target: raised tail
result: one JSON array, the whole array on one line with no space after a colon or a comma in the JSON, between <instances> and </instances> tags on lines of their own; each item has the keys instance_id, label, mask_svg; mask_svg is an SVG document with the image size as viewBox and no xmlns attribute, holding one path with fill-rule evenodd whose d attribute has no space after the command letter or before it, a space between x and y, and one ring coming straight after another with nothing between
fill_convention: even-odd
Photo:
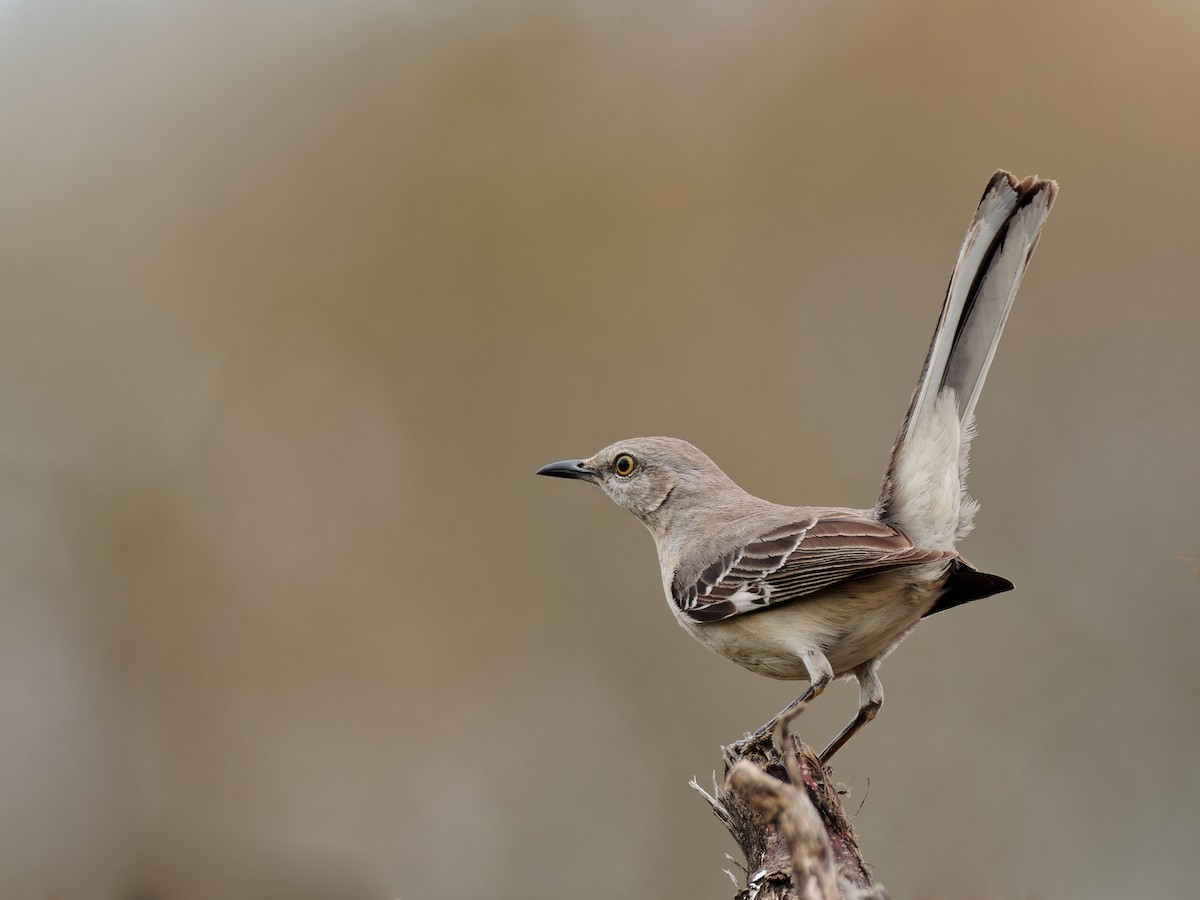
<instances>
[{"instance_id":1,"label":"raised tail","mask_svg":"<svg viewBox=\"0 0 1200 900\"><path fill-rule=\"evenodd\" d=\"M963 486L974 409L1017 291L1057 192L1056 182L1031 177L1019 182L1010 172L998 171L990 180L971 223L953 271L942 311L912 402L894 446L878 503L878 514L905 527L913 541L931 548L951 545L970 528L974 507ZM947 491L948 476L953 476L955 498Z\"/></svg>"}]
</instances>

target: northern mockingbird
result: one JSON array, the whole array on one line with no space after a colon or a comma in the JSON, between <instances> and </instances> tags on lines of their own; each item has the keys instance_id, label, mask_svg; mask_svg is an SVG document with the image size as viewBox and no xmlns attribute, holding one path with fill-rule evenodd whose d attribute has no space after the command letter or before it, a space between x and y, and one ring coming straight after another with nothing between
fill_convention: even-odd
<instances>
[{"instance_id":1,"label":"northern mockingbird","mask_svg":"<svg viewBox=\"0 0 1200 900\"><path fill-rule=\"evenodd\" d=\"M1057 183L1032 177L1021 181L1003 170L991 177L961 248L922 374L892 452L877 503L873 509L783 506L749 495L694 445L674 438L652 437L620 441L585 459L556 462L539 469L537 474L582 480L599 486L609 498L641 520L655 539L667 600L681 626L708 648L754 672L777 679L810 681L810 688L755 735L770 735L780 720L796 715L836 677L853 676L861 687L859 712L820 754L824 763L879 711L884 696L878 673L880 663L924 616L1013 588L1007 579L978 571L957 554L955 546L971 529L977 505L966 493L965 484L974 408L1014 298L1056 194Z\"/></svg>"}]
</instances>

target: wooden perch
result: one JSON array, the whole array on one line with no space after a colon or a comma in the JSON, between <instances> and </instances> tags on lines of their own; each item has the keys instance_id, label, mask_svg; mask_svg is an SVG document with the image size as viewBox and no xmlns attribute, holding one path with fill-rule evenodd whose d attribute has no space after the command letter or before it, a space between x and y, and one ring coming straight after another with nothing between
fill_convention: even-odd
<instances>
[{"instance_id":1,"label":"wooden perch","mask_svg":"<svg viewBox=\"0 0 1200 900\"><path fill-rule=\"evenodd\" d=\"M725 749L725 783L710 794L693 781L691 785L707 799L715 813L737 842L746 859L745 885L734 900L888 900L884 888L874 885L841 802L812 748L792 734L785 742L791 751L781 755L770 738L744 741Z\"/></svg>"}]
</instances>

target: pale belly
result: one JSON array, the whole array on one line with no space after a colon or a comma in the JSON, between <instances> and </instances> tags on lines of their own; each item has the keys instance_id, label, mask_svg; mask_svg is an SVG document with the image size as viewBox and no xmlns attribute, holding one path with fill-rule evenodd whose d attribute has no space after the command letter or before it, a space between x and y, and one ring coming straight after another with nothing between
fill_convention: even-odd
<instances>
[{"instance_id":1,"label":"pale belly","mask_svg":"<svg viewBox=\"0 0 1200 900\"><path fill-rule=\"evenodd\" d=\"M826 656L836 676L847 674L862 663L886 656L932 606L941 590L941 575L946 566L942 565L883 573L869 578L856 580L780 606L711 623L696 623L677 612L680 622L698 641L717 653L760 675L786 680L806 680L809 674L802 660L803 652L815 650Z\"/></svg>"}]
</instances>

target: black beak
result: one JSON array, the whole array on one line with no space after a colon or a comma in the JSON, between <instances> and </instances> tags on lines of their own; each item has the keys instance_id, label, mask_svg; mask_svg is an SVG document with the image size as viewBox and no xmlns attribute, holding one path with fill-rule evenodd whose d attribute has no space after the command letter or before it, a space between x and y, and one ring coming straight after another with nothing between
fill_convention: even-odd
<instances>
[{"instance_id":1,"label":"black beak","mask_svg":"<svg viewBox=\"0 0 1200 900\"><path fill-rule=\"evenodd\" d=\"M598 479L600 474L584 465L584 460L566 460L546 465L537 470L536 475L582 480L595 483Z\"/></svg>"}]
</instances>

